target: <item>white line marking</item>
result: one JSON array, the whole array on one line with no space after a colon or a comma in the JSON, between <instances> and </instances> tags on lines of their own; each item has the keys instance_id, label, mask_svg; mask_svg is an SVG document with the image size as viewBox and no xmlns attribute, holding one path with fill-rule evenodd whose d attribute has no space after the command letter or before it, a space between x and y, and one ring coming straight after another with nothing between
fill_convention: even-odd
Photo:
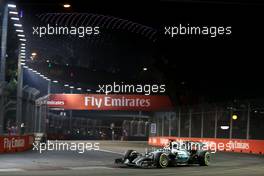
<instances>
[{"instance_id":1,"label":"white line marking","mask_svg":"<svg viewBox=\"0 0 264 176\"><path fill-rule=\"evenodd\" d=\"M74 170L82 170L97 169L113 169L113 168L102 166L89 166L87 167L67 167L67 169Z\"/></svg>"},{"instance_id":2,"label":"white line marking","mask_svg":"<svg viewBox=\"0 0 264 176\"><path fill-rule=\"evenodd\" d=\"M0 169L0 172L16 172L25 171L25 170L17 168L10 168L8 169Z\"/></svg>"},{"instance_id":3,"label":"white line marking","mask_svg":"<svg viewBox=\"0 0 264 176\"><path fill-rule=\"evenodd\" d=\"M124 155L124 153L116 152L108 150L104 150L100 149L99 151L110 153L122 155Z\"/></svg>"}]
</instances>

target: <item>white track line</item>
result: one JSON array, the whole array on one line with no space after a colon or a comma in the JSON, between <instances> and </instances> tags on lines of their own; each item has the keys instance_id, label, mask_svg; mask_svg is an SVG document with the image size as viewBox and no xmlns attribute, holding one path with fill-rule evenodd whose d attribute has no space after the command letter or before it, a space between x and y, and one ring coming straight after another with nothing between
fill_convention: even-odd
<instances>
[{"instance_id":1,"label":"white track line","mask_svg":"<svg viewBox=\"0 0 264 176\"><path fill-rule=\"evenodd\" d=\"M0 172L18 172L25 171L25 170L17 168L10 168L8 169L0 169Z\"/></svg>"},{"instance_id":2,"label":"white track line","mask_svg":"<svg viewBox=\"0 0 264 176\"><path fill-rule=\"evenodd\" d=\"M108 150L104 150L101 149L97 151L100 151L110 153L122 155L124 155L124 153L116 152Z\"/></svg>"},{"instance_id":3,"label":"white track line","mask_svg":"<svg viewBox=\"0 0 264 176\"><path fill-rule=\"evenodd\" d=\"M86 167L67 167L67 169L74 170L82 170L97 169L113 169L113 168L102 166L88 166Z\"/></svg>"}]
</instances>

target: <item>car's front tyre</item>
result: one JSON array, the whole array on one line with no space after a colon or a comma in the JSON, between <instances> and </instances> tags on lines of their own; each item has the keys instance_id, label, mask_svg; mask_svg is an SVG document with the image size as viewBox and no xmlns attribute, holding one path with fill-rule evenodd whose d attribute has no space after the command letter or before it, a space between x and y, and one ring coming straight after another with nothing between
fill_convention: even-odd
<instances>
[{"instance_id":1,"label":"car's front tyre","mask_svg":"<svg viewBox=\"0 0 264 176\"><path fill-rule=\"evenodd\" d=\"M157 153L155 156L155 163L157 168L166 168L169 164L169 160L168 156L164 153L160 152L162 153Z\"/></svg>"},{"instance_id":2,"label":"car's front tyre","mask_svg":"<svg viewBox=\"0 0 264 176\"><path fill-rule=\"evenodd\" d=\"M200 166L208 166L210 163L211 157L210 152L206 151L204 152L200 155L200 159L199 162Z\"/></svg>"}]
</instances>

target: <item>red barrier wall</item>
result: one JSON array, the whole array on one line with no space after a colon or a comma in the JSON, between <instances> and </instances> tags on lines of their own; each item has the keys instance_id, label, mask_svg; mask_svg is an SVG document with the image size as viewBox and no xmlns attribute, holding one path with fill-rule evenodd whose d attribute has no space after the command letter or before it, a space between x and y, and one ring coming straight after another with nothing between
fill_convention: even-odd
<instances>
[{"instance_id":1,"label":"red barrier wall","mask_svg":"<svg viewBox=\"0 0 264 176\"><path fill-rule=\"evenodd\" d=\"M24 135L22 136L0 136L0 153L17 152L25 151L31 149L33 146L34 136L32 135Z\"/></svg>"},{"instance_id":2,"label":"red barrier wall","mask_svg":"<svg viewBox=\"0 0 264 176\"><path fill-rule=\"evenodd\" d=\"M260 154L264 154L264 140L255 140L235 139L230 139L210 138L191 138L177 137L173 137L167 136L169 137L149 137L148 144L152 146L159 146L159 147L167 145L170 140L179 141L197 141L204 142L211 146L217 146L216 151L238 152L249 153Z\"/></svg>"}]
</instances>

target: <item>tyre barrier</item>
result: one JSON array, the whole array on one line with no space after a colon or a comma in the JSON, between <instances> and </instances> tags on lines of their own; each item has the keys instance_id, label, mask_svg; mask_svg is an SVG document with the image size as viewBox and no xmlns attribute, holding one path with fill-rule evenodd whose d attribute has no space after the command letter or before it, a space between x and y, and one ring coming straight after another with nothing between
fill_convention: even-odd
<instances>
[{"instance_id":1,"label":"tyre barrier","mask_svg":"<svg viewBox=\"0 0 264 176\"><path fill-rule=\"evenodd\" d=\"M0 136L0 153L9 153L20 152L32 149L33 147L34 135L24 135L20 136L16 135L17 136Z\"/></svg>"},{"instance_id":2,"label":"tyre barrier","mask_svg":"<svg viewBox=\"0 0 264 176\"><path fill-rule=\"evenodd\" d=\"M167 136L165 137L149 137L148 142L149 145L155 147L162 147L166 146L169 142L170 141L188 141L201 142L206 143L209 147L207 148L213 149L210 147L214 146L215 147L215 151L234 152L244 153L259 154L261 155L264 154L264 140L257 140L237 139L230 139L210 138L198 138L178 137Z\"/></svg>"}]
</instances>

